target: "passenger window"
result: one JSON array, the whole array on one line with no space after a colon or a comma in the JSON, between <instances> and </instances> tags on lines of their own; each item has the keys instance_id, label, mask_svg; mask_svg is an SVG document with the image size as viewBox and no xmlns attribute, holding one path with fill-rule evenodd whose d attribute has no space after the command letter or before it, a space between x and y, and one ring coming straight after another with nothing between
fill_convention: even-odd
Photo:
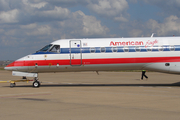
<instances>
[{"instance_id":1,"label":"passenger window","mask_svg":"<svg viewBox=\"0 0 180 120\"><path fill-rule=\"evenodd\" d=\"M158 46L154 46L153 45L152 50L157 51L158 51L159 47Z\"/></svg>"},{"instance_id":2,"label":"passenger window","mask_svg":"<svg viewBox=\"0 0 180 120\"><path fill-rule=\"evenodd\" d=\"M90 52L93 53L95 53L96 49L95 51L95 48L90 48Z\"/></svg>"},{"instance_id":3,"label":"passenger window","mask_svg":"<svg viewBox=\"0 0 180 120\"><path fill-rule=\"evenodd\" d=\"M170 51L175 51L175 46L173 45L172 44L169 48Z\"/></svg>"},{"instance_id":4,"label":"passenger window","mask_svg":"<svg viewBox=\"0 0 180 120\"><path fill-rule=\"evenodd\" d=\"M164 50L163 46L159 46L158 49L159 51L163 51Z\"/></svg>"},{"instance_id":5,"label":"passenger window","mask_svg":"<svg viewBox=\"0 0 180 120\"><path fill-rule=\"evenodd\" d=\"M135 49L136 52L140 52L141 50L139 46L136 46Z\"/></svg>"},{"instance_id":6,"label":"passenger window","mask_svg":"<svg viewBox=\"0 0 180 120\"><path fill-rule=\"evenodd\" d=\"M105 47L101 47L103 48L100 48L101 52L105 52L106 51Z\"/></svg>"},{"instance_id":7,"label":"passenger window","mask_svg":"<svg viewBox=\"0 0 180 120\"><path fill-rule=\"evenodd\" d=\"M124 48L124 52L129 52L129 50L128 46L125 46Z\"/></svg>"},{"instance_id":8,"label":"passenger window","mask_svg":"<svg viewBox=\"0 0 180 120\"><path fill-rule=\"evenodd\" d=\"M60 45L54 45L50 50L50 52L55 52L60 53Z\"/></svg>"},{"instance_id":9,"label":"passenger window","mask_svg":"<svg viewBox=\"0 0 180 120\"><path fill-rule=\"evenodd\" d=\"M148 52L151 52L152 51L152 47L149 46L146 48Z\"/></svg>"},{"instance_id":10,"label":"passenger window","mask_svg":"<svg viewBox=\"0 0 180 120\"><path fill-rule=\"evenodd\" d=\"M113 52L117 52L117 47L113 47L112 50Z\"/></svg>"}]
</instances>

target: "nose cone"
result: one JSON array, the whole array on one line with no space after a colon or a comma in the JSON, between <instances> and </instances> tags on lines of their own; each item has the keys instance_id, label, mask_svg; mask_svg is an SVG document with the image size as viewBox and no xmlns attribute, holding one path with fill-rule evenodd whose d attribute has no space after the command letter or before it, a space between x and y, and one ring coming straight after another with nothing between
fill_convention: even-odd
<instances>
[{"instance_id":1,"label":"nose cone","mask_svg":"<svg viewBox=\"0 0 180 120\"><path fill-rule=\"evenodd\" d=\"M28 69L28 67L24 67L24 60L17 60L13 62L5 67L4 69L10 71L21 71L22 70L23 71Z\"/></svg>"},{"instance_id":2,"label":"nose cone","mask_svg":"<svg viewBox=\"0 0 180 120\"><path fill-rule=\"evenodd\" d=\"M4 67L4 70L7 70L7 67Z\"/></svg>"},{"instance_id":3,"label":"nose cone","mask_svg":"<svg viewBox=\"0 0 180 120\"><path fill-rule=\"evenodd\" d=\"M15 62L14 62L12 63L11 63L5 67L4 68L4 69L9 71L13 71L15 66Z\"/></svg>"},{"instance_id":4,"label":"nose cone","mask_svg":"<svg viewBox=\"0 0 180 120\"><path fill-rule=\"evenodd\" d=\"M4 67L5 71L6 70L12 71L12 68L10 67Z\"/></svg>"}]
</instances>

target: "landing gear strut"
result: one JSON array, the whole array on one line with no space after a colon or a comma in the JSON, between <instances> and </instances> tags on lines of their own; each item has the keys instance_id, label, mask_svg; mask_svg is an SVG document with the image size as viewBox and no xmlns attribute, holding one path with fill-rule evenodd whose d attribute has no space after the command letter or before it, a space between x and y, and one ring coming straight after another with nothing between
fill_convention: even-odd
<instances>
[{"instance_id":1,"label":"landing gear strut","mask_svg":"<svg viewBox=\"0 0 180 120\"><path fill-rule=\"evenodd\" d=\"M37 77L34 78L33 87L37 88L40 87L40 82L39 82Z\"/></svg>"}]
</instances>

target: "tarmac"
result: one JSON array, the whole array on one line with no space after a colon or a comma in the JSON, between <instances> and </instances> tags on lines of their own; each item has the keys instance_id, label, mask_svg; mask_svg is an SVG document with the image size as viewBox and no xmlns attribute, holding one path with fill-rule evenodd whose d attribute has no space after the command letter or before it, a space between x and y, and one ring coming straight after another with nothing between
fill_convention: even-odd
<instances>
[{"instance_id":1,"label":"tarmac","mask_svg":"<svg viewBox=\"0 0 180 120\"><path fill-rule=\"evenodd\" d=\"M22 120L41 120L39 119L48 120L180 120L180 76L176 75L152 72L147 72L146 74L149 78L148 80L144 79L143 81L140 80L141 72L99 72L99 76L95 72L69 72L65 73L43 73L39 74L39 78L42 83L39 88L33 88L31 82L27 83L16 83L16 87L12 88L9 87L9 83L0 83L0 120L9 120L13 119ZM11 75L11 72L0 70L0 80L15 80L21 77L15 77Z\"/></svg>"}]
</instances>

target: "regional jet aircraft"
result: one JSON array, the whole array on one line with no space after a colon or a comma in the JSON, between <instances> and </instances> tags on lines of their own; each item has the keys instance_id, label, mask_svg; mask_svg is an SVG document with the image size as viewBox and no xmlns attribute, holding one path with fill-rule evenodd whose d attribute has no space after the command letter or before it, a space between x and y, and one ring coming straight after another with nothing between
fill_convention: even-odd
<instances>
[{"instance_id":1,"label":"regional jet aircraft","mask_svg":"<svg viewBox=\"0 0 180 120\"><path fill-rule=\"evenodd\" d=\"M5 67L5 71L6 70L12 71L12 75L17 76L34 77L33 87L39 87L40 83L38 79L38 73L55 72L66 72L89 71L104 71L127 70L142 70L142 69L175 74L180 74L180 37L149 37L147 38L112 38L90 39L64 39L55 41L47 45L41 49L34 53L26 56L17 60ZM12 86L16 85L14 81L11 85Z\"/></svg>"}]
</instances>

